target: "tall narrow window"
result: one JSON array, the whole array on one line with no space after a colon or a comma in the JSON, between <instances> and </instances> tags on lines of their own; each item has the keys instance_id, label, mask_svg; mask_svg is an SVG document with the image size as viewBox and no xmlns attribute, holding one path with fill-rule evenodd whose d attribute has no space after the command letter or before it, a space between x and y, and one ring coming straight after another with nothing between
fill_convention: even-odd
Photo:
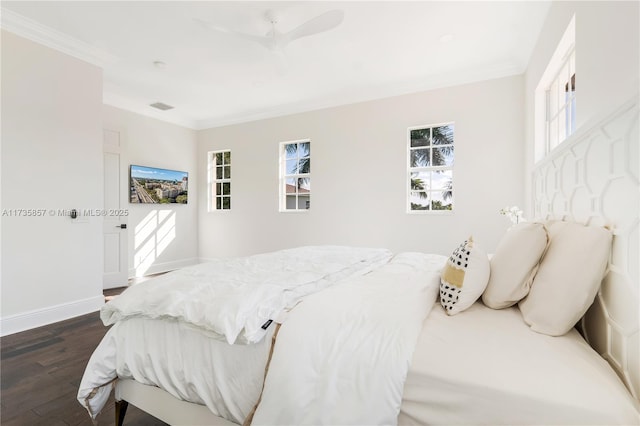
<instances>
[{"instance_id":1,"label":"tall narrow window","mask_svg":"<svg viewBox=\"0 0 640 426\"><path fill-rule=\"evenodd\" d=\"M310 209L310 181L311 177L310 172L310 140L301 140L303 141L284 142L280 144L280 211L301 211Z\"/></svg>"},{"instance_id":2,"label":"tall narrow window","mask_svg":"<svg viewBox=\"0 0 640 426\"><path fill-rule=\"evenodd\" d=\"M564 60L556 76L546 90L546 99L547 105L546 110L547 152L551 151L574 132L576 125L575 120L576 98L575 52L572 45L570 49L565 55Z\"/></svg>"},{"instance_id":3,"label":"tall narrow window","mask_svg":"<svg viewBox=\"0 0 640 426\"><path fill-rule=\"evenodd\" d=\"M449 211L453 210L454 195L453 190L454 140L454 123L415 127L408 129L408 179L407 183L408 193L407 211L411 213L418 212Z\"/></svg>"},{"instance_id":4,"label":"tall narrow window","mask_svg":"<svg viewBox=\"0 0 640 426\"><path fill-rule=\"evenodd\" d=\"M542 159L576 131L576 59L575 36L575 16L573 16L568 25L545 69L536 88L534 100L534 112L535 160L538 161Z\"/></svg>"},{"instance_id":5,"label":"tall narrow window","mask_svg":"<svg viewBox=\"0 0 640 426\"><path fill-rule=\"evenodd\" d=\"M209 211L222 210L231 210L231 151L225 150L223 151L209 152Z\"/></svg>"}]
</instances>

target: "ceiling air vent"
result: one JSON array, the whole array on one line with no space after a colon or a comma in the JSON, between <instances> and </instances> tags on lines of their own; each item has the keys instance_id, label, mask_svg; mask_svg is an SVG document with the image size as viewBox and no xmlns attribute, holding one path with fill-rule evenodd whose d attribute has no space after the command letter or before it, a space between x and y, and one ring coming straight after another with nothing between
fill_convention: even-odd
<instances>
[{"instance_id":1,"label":"ceiling air vent","mask_svg":"<svg viewBox=\"0 0 640 426\"><path fill-rule=\"evenodd\" d=\"M157 102L149 105L152 107L163 111L169 110L175 108L172 106L161 102Z\"/></svg>"}]
</instances>

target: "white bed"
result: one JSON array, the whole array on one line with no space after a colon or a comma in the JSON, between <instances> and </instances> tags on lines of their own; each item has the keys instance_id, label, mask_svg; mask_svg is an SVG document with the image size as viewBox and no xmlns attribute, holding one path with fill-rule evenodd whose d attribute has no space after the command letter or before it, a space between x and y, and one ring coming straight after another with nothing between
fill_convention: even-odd
<instances>
[{"instance_id":1,"label":"white bed","mask_svg":"<svg viewBox=\"0 0 640 426\"><path fill-rule=\"evenodd\" d=\"M363 275L358 274L343 278L325 290L307 296L289 312L274 340L275 327L270 327L265 338L254 344L229 344L220 337L174 318L134 316L120 320L111 328L91 358L81 385L82 399L105 399L116 376L116 399L137 405L170 424L395 424L590 424L625 425L640 422L635 401L607 363L573 330L557 338L530 331L517 307L499 310L489 309L479 301L459 315L447 316L437 300L440 270L446 257L416 253L401 253ZM116 413L120 425L127 407L119 402ZM378 375L399 367L398 373ZM86 405L93 412L100 404ZM267 382L262 384L267 365Z\"/></svg>"},{"instance_id":2,"label":"white bed","mask_svg":"<svg viewBox=\"0 0 640 426\"><path fill-rule=\"evenodd\" d=\"M427 316L415 334L416 343L406 364L406 373L396 409L398 424L639 424L640 372L640 322L638 316L639 261L638 248L638 206L629 204L629 183L639 192L638 165L638 101L637 96L611 113L593 122L574 135L545 160L536 165L533 175L533 204L536 217L580 222L595 226L607 224L613 228L613 247L602 286L589 310L575 329L557 338L533 332L525 323L518 307L494 310L478 302L465 311L453 316L446 315L432 295L432 305L419 307ZM240 424L259 400L267 361L270 356L270 334L250 348L246 345L230 359L220 360L220 353L229 350L229 345L212 334L159 317L154 319L128 319L113 328L122 328L120 350L107 354L129 370L119 372L114 384L120 425L127 401L170 424ZM289 386L286 373L269 368L264 398L274 408L285 412L297 405L296 397L273 398L273 384ZM166 357L182 357L186 366L199 364L188 381L180 376L186 369L164 375L148 370L148 366L166 364ZM295 343L289 333L278 333L273 351L274 366L282 365L281 355L289 356ZM341 276L330 289L364 279L369 275L358 274L359 278ZM610 164L605 173L589 173L590 164ZM218 393L214 402L193 383L206 386ZM295 395L297 383L293 381L284 394ZM165 351L147 351L149 345L166 347ZM91 371L104 376L106 384L112 379L108 372ZM593 161L593 152L612 156ZM286 319L280 332L296 325ZM282 424L303 424L311 421L283 421ZM593 150L594 144L603 144L608 148ZM588 193L597 187L608 188L597 193ZM237 383L233 379L243 376L250 379ZM259 416L253 424L265 424ZM335 424L335 419L316 423ZM209 366L218 371L204 373ZM346 381L341 389L350 391ZM366 398L366 389L359 392ZM317 328L322 328L321 316Z\"/></svg>"},{"instance_id":3,"label":"white bed","mask_svg":"<svg viewBox=\"0 0 640 426\"><path fill-rule=\"evenodd\" d=\"M438 304L425 319L407 375L398 420L401 425L441 424L542 425L633 425L639 422L636 402L605 360L596 353L575 330L559 338L532 332L524 322L517 307L500 310L490 309L478 302L462 314L450 318ZM148 356L161 363L170 354L181 354L181 350L168 348L166 352L149 352L148 348L158 346L154 339L180 343L191 350L183 353L185 365L198 365L199 372L183 372L190 383L199 383L202 377L208 377L221 384L227 399L216 407L229 407L228 411L213 413L202 399L194 396L184 398L197 404L188 404L155 387L144 384L164 382L148 366L123 374L124 379L116 383L116 398L139 406L167 423L189 425L198 424L239 425L244 419L239 413L248 413L260 394L261 381L230 390L231 385L243 383L242 377L262 379L270 344L260 344L248 352L246 346L221 362L216 360L221 354L221 347L230 345L198 335L197 331L182 328L175 321L132 319L121 333L129 339L123 357L148 352ZM174 389L185 383L182 376L168 387ZM135 360L123 361L128 365L135 364ZM183 388L184 395L190 394Z\"/></svg>"}]
</instances>

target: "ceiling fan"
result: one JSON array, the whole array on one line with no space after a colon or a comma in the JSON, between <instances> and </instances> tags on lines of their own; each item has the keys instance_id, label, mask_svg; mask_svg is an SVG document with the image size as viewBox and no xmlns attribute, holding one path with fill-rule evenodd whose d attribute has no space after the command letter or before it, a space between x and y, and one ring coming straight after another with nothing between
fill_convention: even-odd
<instances>
[{"instance_id":1,"label":"ceiling fan","mask_svg":"<svg viewBox=\"0 0 640 426\"><path fill-rule=\"evenodd\" d=\"M277 29L279 18L273 10L267 10L263 16L271 25L271 29L263 36L248 34L217 26L205 21L195 18L195 20L207 29L228 34L250 41L257 43L271 50L278 51L282 50L291 42L297 39L327 31L337 27L343 21L344 15L344 11L336 9L326 12L307 21L290 31L283 33Z\"/></svg>"}]
</instances>

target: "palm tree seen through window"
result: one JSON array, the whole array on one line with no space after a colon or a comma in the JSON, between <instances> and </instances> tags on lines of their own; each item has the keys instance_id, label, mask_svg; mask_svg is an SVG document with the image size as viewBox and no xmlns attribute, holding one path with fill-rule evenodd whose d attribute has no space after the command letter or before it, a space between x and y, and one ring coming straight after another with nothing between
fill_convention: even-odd
<instances>
[{"instance_id":1,"label":"palm tree seen through window","mask_svg":"<svg viewBox=\"0 0 640 426\"><path fill-rule=\"evenodd\" d=\"M453 210L453 204L454 127L453 123L440 125L409 128L409 192L408 208L409 212L424 211Z\"/></svg>"},{"instance_id":2,"label":"palm tree seen through window","mask_svg":"<svg viewBox=\"0 0 640 426\"><path fill-rule=\"evenodd\" d=\"M311 162L310 155L310 140L302 140L304 141L286 142L281 144L281 193L280 210L285 211L308 210L310 207L310 197L311 193L310 184L310 166Z\"/></svg>"}]
</instances>

